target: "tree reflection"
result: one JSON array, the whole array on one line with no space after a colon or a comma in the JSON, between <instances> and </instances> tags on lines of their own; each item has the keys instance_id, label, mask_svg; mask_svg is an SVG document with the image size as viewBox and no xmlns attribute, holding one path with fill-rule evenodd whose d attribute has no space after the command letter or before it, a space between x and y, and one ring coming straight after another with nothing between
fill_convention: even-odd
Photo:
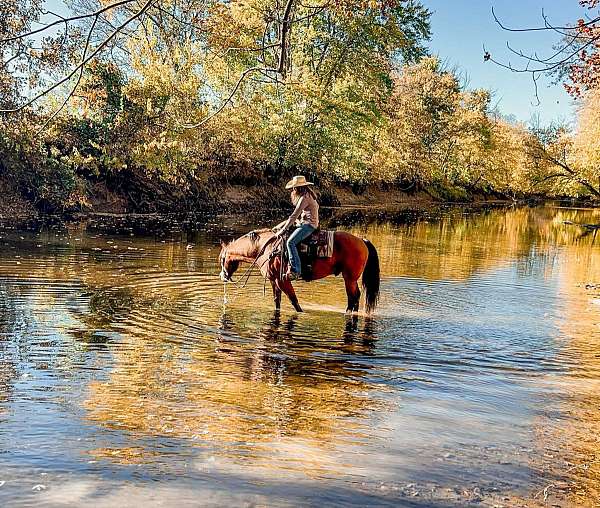
<instances>
[{"instance_id":1,"label":"tree reflection","mask_svg":"<svg viewBox=\"0 0 600 508\"><path fill-rule=\"evenodd\" d=\"M321 337L305 340L305 330L296 331L298 316L283 318L277 312L258 329L253 342L240 336L238 326L230 315L222 314L219 327L226 332L216 341L203 341L192 349L148 339L162 335L159 327L142 330L130 336L126 347L113 348L114 366L106 381L92 383L86 404L89 419L112 429L125 429L138 435L166 436L189 440L198 446L209 447L237 462L251 461L255 465L271 468L283 467L299 469L310 475L317 473L315 466L332 467L336 448L345 444L360 442L369 435L368 416L377 409L383 409L383 403L371 393L374 389L365 378L368 366L344 357L314 357ZM291 455L289 451L301 449L303 453Z\"/></svg>"},{"instance_id":2,"label":"tree reflection","mask_svg":"<svg viewBox=\"0 0 600 508\"><path fill-rule=\"evenodd\" d=\"M532 461L538 470L547 490L537 497L548 496L548 502L576 506L597 506L597 501L600 497L600 437L598 433L600 426L600 295L597 284L600 279L600 252L596 244L597 240L594 234L580 234L581 230L577 227L568 229L575 239L569 248L561 250L559 286L562 313L557 324L565 340L562 355L568 362L566 372L554 381L563 395L549 410L549 416L539 420L536 430L538 451ZM554 417L557 412L563 416L560 420Z\"/></svg>"},{"instance_id":3,"label":"tree reflection","mask_svg":"<svg viewBox=\"0 0 600 508\"><path fill-rule=\"evenodd\" d=\"M450 279L466 279L475 272L496 267L520 259L538 259L542 255L552 254L559 247L581 246L589 249L597 243L595 236L582 234L582 229L564 222L585 223L600 222L600 210L586 210L564 209L547 206L543 207L523 207L508 209L483 209L474 215L465 213L463 209L453 209L432 220L420 220L401 225L389 220L389 211L382 220L374 216L369 226L354 226L353 232L367 237L377 246L385 275L400 275L426 278L431 280Z\"/></svg>"}]
</instances>

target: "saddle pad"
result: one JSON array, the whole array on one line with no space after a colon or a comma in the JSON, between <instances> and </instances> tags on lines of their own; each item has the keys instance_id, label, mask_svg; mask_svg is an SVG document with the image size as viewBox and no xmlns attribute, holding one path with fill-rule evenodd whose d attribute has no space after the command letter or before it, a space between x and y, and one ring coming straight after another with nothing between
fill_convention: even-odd
<instances>
[{"instance_id":1,"label":"saddle pad","mask_svg":"<svg viewBox=\"0 0 600 508\"><path fill-rule=\"evenodd\" d=\"M326 236L325 242L319 242L317 249L317 257L330 257L333 255L334 235L334 231L324 231L320 232Z\"/></svg>"},{"instance_id":2,"label":"saddle pad","mask_svg":"<svg viewBox=\"0 0 600 508\"><path fill-rule=\"evenodd\" d=\"M301 250L306 250L316 257L323 258L330 257L333 255L334 231L320 230L311 235L303 244L305 244L306 248Z\"/></svg>"}]
</instances>

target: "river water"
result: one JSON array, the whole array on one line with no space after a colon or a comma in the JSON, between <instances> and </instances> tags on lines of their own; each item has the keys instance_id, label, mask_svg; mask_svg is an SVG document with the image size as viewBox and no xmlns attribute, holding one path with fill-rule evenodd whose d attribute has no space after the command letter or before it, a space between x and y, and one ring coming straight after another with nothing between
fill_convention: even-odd
<instances>
[{"instance_id":1,"label":"river water","mask_svg":"<svg viewBox=\"0 0 600 508\"><path fill-rule=\"evenodd\" d=\"M326 223L368 237L378 248L382 264L381 303L374 317L346 317L343 284L339 278L296 284L305 313L297 315L286 300L278 316L260 277L254 275L245 289L225 288L218 278L218 238L224 233L238 235L260 225L251 217L210 216L181 219L161 217L100 218L64 224L29 224L0 227L0 506L452 506L595 505L600 498L600 284L600 241L593 231L563 221L600 224L600 211L551 206L469 210L455 208L416 214L408 212L329 211Z\"/></svg>"}]
</instances>

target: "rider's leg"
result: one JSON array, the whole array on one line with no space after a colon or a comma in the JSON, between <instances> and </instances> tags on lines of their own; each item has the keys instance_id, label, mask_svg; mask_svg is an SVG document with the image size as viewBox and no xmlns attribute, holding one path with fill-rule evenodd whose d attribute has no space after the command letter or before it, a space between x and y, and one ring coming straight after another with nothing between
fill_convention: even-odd
<instances>
[{"instance_id":1,"label":"rider's leg","mask_svg":"<svg viewBox=\"0 0 600 508\"><path fill-rule=\"evenodd\" d=\"M315 228L309 224L302 224L301 226L295 229L289 237L286 244L287 245L288 255L290 262L290 271L296 274L300 274L301 270L301 263L297 248L298 244L303 240L310 236L315 230Z\"/></svg>"}]
</instances>

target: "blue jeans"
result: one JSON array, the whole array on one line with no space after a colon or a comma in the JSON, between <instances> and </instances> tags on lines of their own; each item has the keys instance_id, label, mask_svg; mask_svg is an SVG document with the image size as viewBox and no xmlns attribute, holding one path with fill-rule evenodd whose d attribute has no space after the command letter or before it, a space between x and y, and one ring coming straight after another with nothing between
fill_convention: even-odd
<instances>
[{"instance_id":1,"label":"blue jeans","mask_svg":"<svg viewBox=\"0 0 600 508\"><path fill-rule=\"evenodd\" d=\"M309 237L316 229L311 224L303 224L294 230L287 240L287 249L290 262L290 270L294 273L299 274L301 271L301 263L297 248L298 244L303 240Z\"/></svg>"}]
</instances>

